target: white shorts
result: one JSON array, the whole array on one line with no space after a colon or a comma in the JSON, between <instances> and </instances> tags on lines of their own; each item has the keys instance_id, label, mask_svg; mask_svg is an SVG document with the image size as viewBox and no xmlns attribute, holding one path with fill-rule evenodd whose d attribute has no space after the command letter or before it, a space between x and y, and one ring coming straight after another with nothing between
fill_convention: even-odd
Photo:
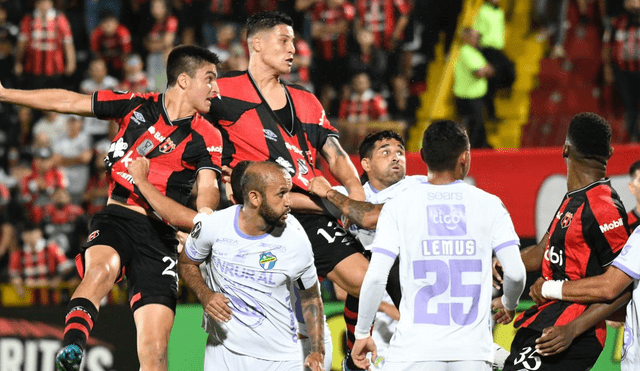
<instances>
[{"instance_id":1,"label":"white shorts","mask_svg":"<svg viewBox=\"0 0 640 371\"><path fill-rule=\"evenodd\" d=\"M278 361L266 360L236 353L231 351L221 344L208 343L205 348L204 365L204 371L227 371L250 370L279 371L301 371L303 367L301 360L283 361Z\"/></svg>"},{"instance_id":2,"label":"white shorts","mask_svg":"<svg viewBox=\"0 0 640 371\"><path fill-rule=\"evenodd\" d=\"M410 362L391 362L387 361L384 366L384 371L467 371L471 370L476 371L492 371L491 363L484 361L438 361Z\"/></svg>"}]
</instances>

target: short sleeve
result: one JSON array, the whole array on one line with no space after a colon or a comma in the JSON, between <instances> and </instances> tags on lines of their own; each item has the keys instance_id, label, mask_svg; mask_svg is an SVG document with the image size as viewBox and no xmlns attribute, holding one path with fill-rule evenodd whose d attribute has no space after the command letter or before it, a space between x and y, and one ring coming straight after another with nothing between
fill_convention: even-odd
<instances>
[{"instance_id":1,"label":"short sleeve","mask_svg":"<svg viewBox=\"0 0 640 371\"><path fill-rule=\"evenodd\" d=\"M606 267L612 262L622 249L629 237L626 212L621 205L619 209L610 196L602 195L591 195L587 193L588 200L583 217L584 231L586 239L597 257L599 262L602 267Z\"/></svg>"},{"instance_id":2,"label":"short sleeve","mask_svg":"<svg viewBox=\"0 0 640 371\"><path fill-rule=\"evenodd\" d=\"M22 18L20 25L20 32L18 38L18 39L22 41L27 40L30 38L30 28L31 18L28 14Z\"/></svg>"},{"instance_id":3,"label":"short sleeve","mask_svg":"<svg viewBox=\"0 0 640 371\"><path fill-rule=\"evenodd\" d=\"M461 49L461 53L460 57L463 64L465 66L470 70L475 71L485 66L486 62L480 53L471 47L466 47Z\"/></svg>"},{"instance_id":4,"label":"short sleeve","mask_svg":"<svg viewBox=\"0 0 640 371\"><path fill-rule=\"evenodd\" d=\"M411 5L409 1L407 0L394 0L396 7L402 16L403 15L407 15L410 13L411 9Z\"/></svg>"},{"instance_id":5,"label":"short sleeve","mask_svg":"<svg viewBox=\"0 0 640 371\"><path fill-rule=\"evenodd\" d=\"M197 214L194 218L194 225L186 241L184 249L185 253L192 261L200 263L204 261L210 253L212 249L212 230L205 227L208 225L212 225L211 221L216 213L214 212L213 214L209 215L202 213Z\"/></svg>"},{"instance_id":6,"label":"short sleeve","mask_svg":"<svg viewBox=\"0 0 640 371\"><path fill-rule=\"evenodd\" d=\"M133 110L144 102L144 97L138 94L127 92L119 92L107 90L93 92L92 101L92 111L97 118L105 120L114 119L121 119L128 115Z\"/></svg>"},{"instance_id":7,"label":"short sleeve","mask_svg":"<svg viewBox=\"0 0 640 371\"><path fill-rule=\"evenodd\" d=\"M383 205L377 224L376 235L372 244L371 245L371 250L373 254L378 254L385 255L394 260L399 255L399 242L401 240L397 222L398 218L396 214L396 199L393 199Z\"/></svg>"},{"instance_id":8,"label":"short sleeve","mask_svg":"<svg viewBox=\"0 0 640 371\"><path fill-rule=\"evenodd\" d=\"M504 248L511 246L520 246L519 238L516 233L513 223L507 210L503 203L498 200L496 200L497 205L493 208L498 211L492 227L492 234L491 238L493 251L496 253Z\"/></svg>"},{"instance_id":9,"label":"short sleeve","mask_svg":"<svg viewBox=\"0 0 640 371\"><path fill-rule=\"evenodd\" d=\"M71 27L68 20L64 14L60 14L57 20L63 43L68 44L73 44L73 37L71 29Z\"/></svg>"},{"instance_id":10,"label":"short sleeve","mask_svg":"<svg viewBox=\"0 0 640 371\"><path fill-rule=\"evenodd\" d=\"M195 151L194 154L194 161L196 165L196 172L202 169L210 169L219 173L221 172L222 138L220 131L208 122L200 117L196 116L198 121L194 128L195 131L201 139L194 141L193 145L199 148L190 148L185 153Z\"/></svg>"},{"instance_id":11,"label":"short sleeve","mask_svg":"<svg viewBox=\"0 0 640 371\"><path fill-rule=\"evenodd\" d=\"M631 235L628 241L611 265L619 269L632 278L638 280L640 279L640 229L639 229Z\"/></svg>"}]
</instances>

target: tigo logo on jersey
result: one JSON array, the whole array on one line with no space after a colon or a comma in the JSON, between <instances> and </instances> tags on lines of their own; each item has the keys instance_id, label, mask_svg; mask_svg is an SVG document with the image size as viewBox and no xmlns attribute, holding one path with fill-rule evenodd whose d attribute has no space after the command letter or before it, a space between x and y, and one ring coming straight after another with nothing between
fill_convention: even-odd
<instances>
[{"instance_id":1,"label":"tigo logo on jersey","mask_svg":"<svg viewBox=\"0 0 640 371\"><path fill-rule=\"evenodd\" d=\"M567 228L570 224L572 220L573 216L573 213L569 212L567 212L564 216L561 221L561 224L562 228Z\"/></svg>"},{"instance_id":2,"label":"tigo logo on jersey","mask_svg":"<svg viewBox=\"0 0 640 371\"><path fill-rule=\"evenodd\" d=\"M275 266L277 259L277 257L270 252L261 253L259 263L261 267L265 270L270 270Z\"/></svg>"},{"instance_id":3,"label":"tigo logo on jersey","mask_svg":"<svg viewBox=\"0 0 640 371\"><path fill-rule=\"evenodd\" d=\"M97 237L99 236L99 230L95 230L88 236L87 241L87 242L91 242L93 240Z\"/></svg>"},{"instance_id":4,"label":"tigo logo on jersey","mask_svg":"<svg viewBox=\"0 0 640 371\"><path fill-rule=\"evenodd\" d=\"M277 136L272 130L268 129L264 129L263 131L266 139L272 140L273 141L277 141Z\"/></svg>"},{"instance_id":5,"label":"tigo logo on jersey","mask_svg":"<svg viewBox=\"0 0 640 371\"><path fill-rule=\"evenodd\" d=\"M140 125L140 124L145 122L144 116L140 113L134 110L133 115L131 118L131 121L133 121L137 124Z\"/></svg>"},{"instance_id":6,"label":"tigo logo on jersey","mask_svg":"<svg viewBox=\"0 0 640 371\"><path fill-rule=\"evenodd\" d=\"M173 151L176 147L175 143L170 139L172 138L167 138L162 144L159 148L159 151L162 153L167 154Z\"/></svg>"},{"instance_id":7,"label":"tigo logo on jersey","mask_svg":"<svg viewBox=\"0 0 640 371\"><path fill-rule=\"evenodd\" d=\"M439 205L431 205L427 206L428 226L429 235L434 236L460 236L466 234L466 213L465 206L460 204L456 205L443 204Z\"/></svg>"},{"instance_id":8,"label":"tigo logo on jersey","mask_svg":"<svg viewBox=\"0 0 640 371\"><path fill-rule=\"evenodd\" d=\"M619 220L614 220L613 222L604 224L599 226L600 229L602 233L604 233L610 230L612 230L619 227L624 225L622 218L617 219Z\"/></svg>"}]
</instances>

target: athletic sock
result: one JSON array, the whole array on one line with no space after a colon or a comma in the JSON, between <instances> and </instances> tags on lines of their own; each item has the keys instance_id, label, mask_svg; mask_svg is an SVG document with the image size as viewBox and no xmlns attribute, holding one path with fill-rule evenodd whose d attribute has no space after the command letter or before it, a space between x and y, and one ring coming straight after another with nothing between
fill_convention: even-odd
<instances>
[{"instance_id":1,"label":"athletic sock","mask_svg":"<svg viewBox=\"0 0 640 371\"><path fill-rule=\"evenodd\" d=\"M85 298L80 298L71 299L68 305L68 310L65 319L65 326L63 342L63 347L68 345L74 343L84 349L84 348L89 337L89 334L98 318L98 311L91 301Z\"/></svg>"},{"instance_id":2,"label":"athletic sock","mask_svg":"<svg viewBox=\"0 0 640 371\"><path fill-rule=\"evenodd\" d=\"M348 294L345 301L344 313L344 317L346 325L346 336L348 351L352 350L355 340L355 335L354 333L357 322L358 314L359 299L353 296Z\"/></svg>"}]
</instances>

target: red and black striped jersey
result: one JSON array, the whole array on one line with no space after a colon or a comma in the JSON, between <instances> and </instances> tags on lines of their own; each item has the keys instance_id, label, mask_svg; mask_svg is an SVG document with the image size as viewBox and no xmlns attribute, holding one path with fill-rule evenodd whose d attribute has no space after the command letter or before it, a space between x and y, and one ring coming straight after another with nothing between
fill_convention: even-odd
<instances>
[{"instance_id":1,"label":"red and black striped jersey","mask_svg":"<svg viewBox=\"0 0 640 371\"><path fill-rule=\"evenodd\" d=\"M616 64L621 70L626 71L635 72L640 71L640 24L627 14L623 14L612 20L612 29L605 32L603 36L603 42L609 46L611 55L612 62Z\"/></svg>"},{"instance_id":2,"label":"red and black striped jersey","mask_svg":"<svg viewBox=\"0 0 640 371\"><path fill-rule=\"evenodd\" d=\"M640 216L638 213L636 208L633 208L632 210L627 213L629 228L630 232L633 232L640 223Z\"/></svg>"},{"instance_id":3,"label":"red and black striped jersey","mask_svg":"<svg viewBox=\"0 0 640 371\"><path fill-rule=\"evenodd\" d=\"M374 32L374 45L379 48L391 49L391 43L394 29L396 27L399 16L408 15L411 10L411 2L406 0L355 0L355 6L357 10L357 15L361 22L364 28Z\"/></svg>"},{"instance_id":4,"label":"red and black striped jersey","mask_svg":"<svg viewBox=\"0 0 640 371\"><path fill-rule=\"evenodd\" d=\"M625 209L617 193L611 186L609 180L605 179L591 184L581 189L566 194L548 230L549 236L542 263L542 276L548 280L574 280L602 274L623 248L629 236L629 228ZM546 327L564 325L576 318L586 309L588 305L561 301L551 301L540 306L534 306L519 316L515 323L515 327L525 327L540 331ZM588 333L592 336L596 336L603 346L606 335L604 320Z\"/></svg>"},{"instance_id":5,"label":"red and black striped jersey","mask_svg":"<svg viewBox=\"0 0 640 371\"><path fill-rule=\"evenodd\" d=\"M65 65L64 44L73 44L73 37L70 25L68 20L64 14L51 9L43 16L39 15L38 11L24 16L21 21L19 40L26 42L26 47L24 57L24 72L35 75L42 76L60 75L64 73L65 69Z\"/></svg>"},{"instance_id":6,"label":"red and black striped jersey","mask_svg":"<svg viewBox=\"0 0 640 371\"><path fill-rule=\"evenodd\" d=\"M283 84L292 113L292 124L282 123L278 117L265 100L247 71L231 73L228 77L221 78L217 81L221 99L213 99L210 112L204 116L221 131L223 140L222 164L233 168L239 161L247 160L258 161L271 160L277 162L289 171L294 185L306 190L310 179L316 176L315 159L318 150L323 147L328 137L338 135L337 130L330 124L320 103L314 95L299 86Z\"/></svg>"},{"instance_id":7,"label":"red and black striped jersey","mask_svg":"<svg viewBox=\"0 0 640 371\"><path fill-rule=\"evenodd\" d=\"M140 145L135 145L136 141L147 131L154 135L154 139L161 143L144 155L150 160L148 180L164 195L184 205L188 201L198 170L209 169L220 172L222 144L220 132L198 114L192 116L171 121L166 110L163 94L155 93L141 94L103 90L95 92L92 99L92 112L100 119L114 119L119 123L119 129L110 146L106 160L109 177L109 197L118 201L149 208L137 189L133 187L133 192L116 181L114 177L121 177L131 184L132 180L128 174L114 173L112 167L119 159L126 167L132 153L139 150ZM155 128L156 123L178 127L165 138Z\"/></svg>"}]
</instances>

